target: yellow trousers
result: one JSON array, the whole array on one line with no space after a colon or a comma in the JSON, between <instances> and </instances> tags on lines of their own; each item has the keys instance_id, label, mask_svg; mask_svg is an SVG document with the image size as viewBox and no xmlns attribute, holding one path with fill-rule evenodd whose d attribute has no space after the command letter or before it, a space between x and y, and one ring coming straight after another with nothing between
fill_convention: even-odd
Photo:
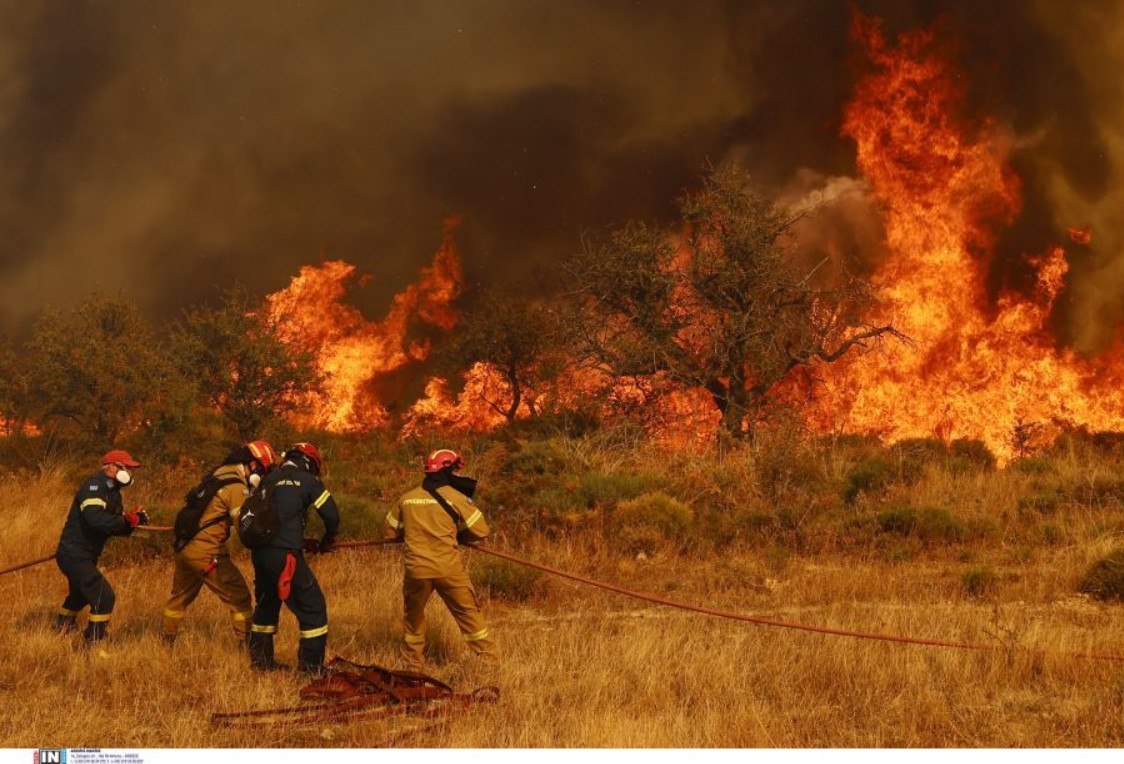
<instances>
[{"instance_id":1,"label":"yellow trousers","mask_svg":"<svg viewBox=\"0 0 1124 764\"><path fill-rule=\"evenodd\" d=\"M230 611L234 631L240 638L247 633L253 609L252 598L244 578L224 547L221 554L213 555L197 544L189 544L175 556L175 568L171 595L165 606L163 622L164 634L172 636L176 634L189 606L195 599L204 586L214 591Z\"/></svg>"},{"instance_id":2,"label":"yellow trousers","mask_svg":"<svg viewBox=\"0 0 1124 764\"><path fill-rule=\"evenodd\" d=\"M404 642L401 655L411 664L420 665L424 663L425 629L425 609L432 593L436 592L453 616L469 648L484 658L495 660L497 656L495 645L490 635L473 587L467 573L461 572L447 577L414 579L407 575L403 584L404 604Z\"/></svg>"}]
</instances>

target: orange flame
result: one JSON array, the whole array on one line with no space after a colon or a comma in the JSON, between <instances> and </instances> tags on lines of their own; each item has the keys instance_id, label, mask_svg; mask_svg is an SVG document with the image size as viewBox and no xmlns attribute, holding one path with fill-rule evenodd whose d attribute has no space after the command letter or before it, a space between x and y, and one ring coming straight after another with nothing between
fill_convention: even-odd
<instances>
[{"instance_id":1,"label":"orange flame","mask_svg":"<svg viewBox=\"0 0 1124 764\"><path fill-rule=\"evenodd\" d=\"M857 164L884 210L887 243L892 255L873 279L881 321L890 320L913 341L893 344L827 371L828 390L819 424L826 429L874 433L890 440L928 436L981 438L1004 461L1016 455L1015 430L1025 425L1076 425L1096 429L1124 428L1124 405L1119 386L1107 380L1122 376L1114 355L1091 361L1056 346L1048 322L1068 268L1064 250L1056 246L1040 256L1027 258L1038 274L1033 295L1004 293L990 305L984 283L998 228L1014 220L1021 206L1019 183L1008 164L1004 138L990 121L972 125L960 118L963 96L956 84L960 78L928 30L905 33L893 46L886 41L876 20L858 17L854 30L875 68L861 80L846 110L843 131L857 143Z\"/></svg>"},{"instance_id":2,"label":"orange flame","mask_svg":"<svg viewBox=\"0 0 1124 764\"><path fill-rule=\"evenodd\" d=\"M1091 245L1092 241L1092 235L1091 226L1087 225L1082 227L1067 228L1067 233L1069 237L1074 243L1085 246Z\"/></svg>"},{"instance_id":3,"label":"orange flame","mask_svg":"<svg viewBox=\"0 0 1124 764\"><path fill-rule=\"evenodd\" d=\"M429 266L422 269L419 280L395 296L388 314L379 322L370 322L356 309L341 301L355 283L364 284L368 277L358 277L356 267L343 261L327 261L318 266L304 266L288 287L267 297L267 311L280 322L284 340L305 348L317 348L316 363L325 380L323 393L309 399L294 422L297 426L324 429L335 432L359 432L389 425L389 415L372 388L379 378L415 362L425 360L431 349L426 337L412 337L415 329L428 327L446 332L454 327L459 317L451 304L461 291L462 271L453 236L459 218L445 220L443 241Z\"/></svg>"}]
</instances>

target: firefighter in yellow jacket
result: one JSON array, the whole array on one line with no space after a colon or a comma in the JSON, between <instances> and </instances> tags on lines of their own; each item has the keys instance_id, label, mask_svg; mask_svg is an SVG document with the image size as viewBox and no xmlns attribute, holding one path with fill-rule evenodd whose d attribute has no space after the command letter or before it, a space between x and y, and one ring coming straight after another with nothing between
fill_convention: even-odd
<instances>
[{"instance_id":1,"label":"firefighter in yellow jacket","mask_svg":"<svg viewBox=\"0 0 1124 764\"><path fill-rule=\"evenodd\" d=\"M458 541L473 541L485 538L490 531L482 514L471 502L477 481L453 473L463 467L463 461L453 450L441 449L430 455L425 464L425 477L421 486L404 494L386 517L386 535L387 539L404 541L404 632L403 657L416 667L424 664L425 628L425 608L431 594L435 591L451 612L468 646L481 657L491 660L496 659L496 649L479 606L475 591L458 552Z\"/></svg>"},{"instance_id":2,"label":"firefighter in yellow jacket","mask_svg":"<svg viewBox=\"0 0 1124 764\"><path fill-rule=\"evenodd\" d=\"M187 609L205 586L214 591L230 611L235 634L243 641L247 638L253 604L250 591L243 576L231 559L227 543L241 506L260 481L277 464L277 456L268 442L257 440L235 450L186 497L186 506L176 518L175 567L171 594L163 612L163 637L170 644L174 642Z\"/></svg>"}]
</instances>

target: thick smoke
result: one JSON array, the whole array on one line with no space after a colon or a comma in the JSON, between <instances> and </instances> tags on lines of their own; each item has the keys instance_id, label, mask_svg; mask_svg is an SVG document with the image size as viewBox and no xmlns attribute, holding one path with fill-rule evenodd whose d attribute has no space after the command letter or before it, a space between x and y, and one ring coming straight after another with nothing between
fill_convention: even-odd
<instances>
[{"instance_id":1,"label":"thick smoke","mask_svg":"<svg viewBox=\"0 0 1124 764\"><path fill-rule=\"evenodd\" d=\"M138 299L154 317L167 317L237 279L259 293L280 288L299 266L324 254L358 263L375 277L363 298L375 315L440 243L440 221L453 212L467 215L460 239L470 283L512 282L575 251L582 232L630 217L671 219L676 198L711 163L740 160L772 191L792 194L810 178L854 175L852 148L837 129L859 63L848 39L849 9L835 0L693 2L596 0L541 4L512 1L372 3L365 0L201 2L177 4L0 0L0 295L7 324L21 324L46 302L71 303L93 288L120 290ZM1055 4L859 0L859 9L885 17L891 33L943 18L970 79L971 109L1007 125L1018 144L1014 162L1025 181L1026 213L1004 239L995 288L1019 281L1019 254L1064 241L1066 226L1093 224L1093 244L1076 257L1067 318L1071 325L1100 327L1071 337L1092 348L1120 316L1124 267L1117 237L1121 215L1121 23L1111 3ZM842 257L862 263L880 255L852 186L835 184L822 198L845 200L846 210L826 209L824 220L839 220Z\"/></svg>"}]
</instances>

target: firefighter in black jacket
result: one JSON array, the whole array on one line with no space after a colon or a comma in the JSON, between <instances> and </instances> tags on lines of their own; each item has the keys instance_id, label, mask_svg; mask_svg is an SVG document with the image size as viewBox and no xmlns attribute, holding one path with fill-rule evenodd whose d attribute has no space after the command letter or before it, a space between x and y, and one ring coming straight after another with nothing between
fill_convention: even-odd
<instances>
[{"instance_id":1,"label":"firefighter in black jacket","mask_svg":"<svg viewBox=\"0 0 1124 764\"><path fill-rule=\"evenodd\" d=\"M66 633L76 630L78 613L88 605L91 611L83 634L88 644L106 637L109 620L115 603L115 592L96 566L108 537L131 535L135 528L148 522L147 516L140 508L124 513L120 490L134 481L130 470L141 465L125 451L116 449L107 452L100 461L101 471L82 482L72 503L56 552L56 563L68 580L69 591L59 611L55 624L56 630Z\"/></svg>"},{"instance_id":2,"label":"firefighter in black jacket","mask_svg":"<svg viewBox=\"0 0 1124 764\"><path fill-rule=\"evenodd\" d=\"M266 547L252 550L251 556L254 569L256 605L252 619L249 646L251 667L261 670L284 668L274 661L274 636L277 632L281 605L285 603L298 619L300 634L297 668L311 674L323 674L328 626L326 602L316 578L304 559L303 552L328 552L338 532L340 520L337 504L318 478L322 467L320 451L310 443L297 443L284 453L282 464L262 481L261 490L270 493L270 502L277 512L280 527ZM326 527L321 541L305 540L304 533L310 507L315 507Z\"/></svg>"}]
</instances>

